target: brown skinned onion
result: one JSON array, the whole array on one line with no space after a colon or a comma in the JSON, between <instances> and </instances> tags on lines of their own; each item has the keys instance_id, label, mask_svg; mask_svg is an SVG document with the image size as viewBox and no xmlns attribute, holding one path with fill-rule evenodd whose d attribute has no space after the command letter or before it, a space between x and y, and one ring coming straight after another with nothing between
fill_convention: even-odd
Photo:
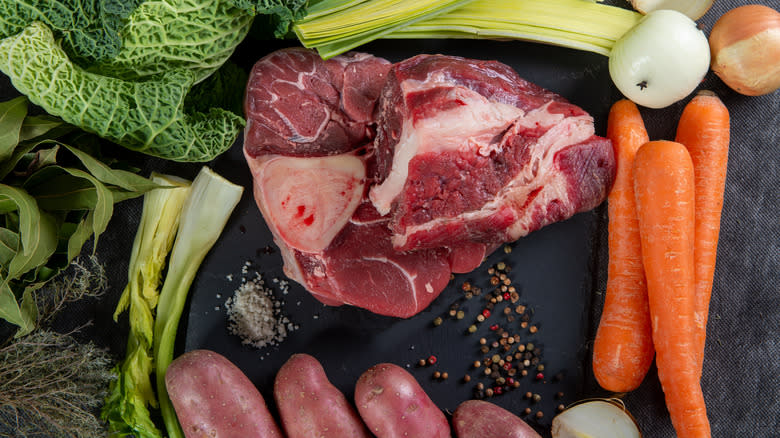
<instances>
[{"instance_id":1,"label":"brown skinned onion","mask_svg":"<svg viewBox=\"0 0 780 438\"><path fill-rule=\"evenodd\" d=\"M764 5L746 5L731 10L723 15L714 25L709 38L711 53L711 68L729 87L742 94L752 96L764 95L780 88L780 12Z\"/></svg>"}]
</instances>

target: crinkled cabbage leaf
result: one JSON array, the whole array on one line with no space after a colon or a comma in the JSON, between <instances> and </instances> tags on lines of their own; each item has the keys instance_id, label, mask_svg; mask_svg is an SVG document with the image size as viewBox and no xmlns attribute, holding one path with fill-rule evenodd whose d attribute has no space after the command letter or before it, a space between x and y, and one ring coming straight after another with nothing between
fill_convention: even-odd
<instances>
[{"instance_id":1,"label":"crinkled cabbage leaf","mask_svg":"<svg viewBox=\"0 0 780 438\"><path fill-rule=\"evenodd\" d=\"M50 29L40 22L34 22L19 34L0 40L0 69L9 75L15 87L48 112L68 122L132 149L151 155L178 161L209 161L230 147L244 124L244 120L231 112L216 108L204 113L187 114L184 110L185 97L195 81L195 73L184 69L170 70L156 77L141 81L128 81L85 71L73 64L55 39Z\"/></svg>"},{"instance_id":2,"label":"crinkled cabbage leaf","mask_svg":"<svg viewBox=\"0 0 780 438\"><path fill-rule=\"evenodd\" d=\"M274 27L274 35L278 38L284 37L288 32L291 23L298 19L303 18L308 1L306 0L230 0L235 6L247 11L253 15L266 15L272 18L272 22Z\"/></svg>"},{"instance_id":3,"label":"crinkled cabbage leaf","mask_svg":"<svg viewBox=\"0 0 780 438\"><path fill-rule=\"evenodd\" d=\"M127 18L142 0L1 0L0 5L0 38L11 36L20 32L35 20L44 23L63 39L63 44L71 55L86 62L109 59L117 55L121 47L120 29L125 25Z\"/></svg>"},{"instance_id":4,"label":"crinkled cabbage leaf","mask_svg":"<svg viewBox=\"0 0 780 438\"><path fill-rule=\"evenodd\" d=\"M209 161L229 148L244 125L243 118L222 109L191 105L193 98L185 99L192 86L205 80L224 64L247 34L256 14L273 14L277 35L285 34L292 19L302 16L307 0L0 0L0 70L8 75L18 90L49 112L81 128L140 152L177 161ZM232 84L242 91L245 84Z\"/></svg>"},{"instance_id":5,"label":"crinkled cabbage leaf","mask_svg":"<svg viewBox=\"0 0 780 438\"><path fill-rule=\"evenodd\" d=\"M148 0L139 5L130 15L121 31L122 37L121 48L115 56L90 67L91 71L126 79L137 79L161 74L172 69L184 68L193 72L197 84L219 68L232 54L235 48L245 37L251 27L253 16L234 6L227 0Z\"/></svg>"}]
</instances>

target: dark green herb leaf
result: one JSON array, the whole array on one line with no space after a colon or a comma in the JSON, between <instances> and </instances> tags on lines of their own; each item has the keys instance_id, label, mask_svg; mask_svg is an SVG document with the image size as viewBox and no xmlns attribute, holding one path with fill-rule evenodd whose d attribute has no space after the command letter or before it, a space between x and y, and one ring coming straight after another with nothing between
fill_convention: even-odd
<instances>
[{"instance_id":1,"label":"dark green herb leaf","mask_svg":"<svg viewBox=\"0 0 780 438\"><path fill-rule=\"evenodd\" d=\"M20 140L20 131L27 113L27 106L28 102L26 97L21 96L14 99L0 103L0 163L10 157Z\"/></svg>"},{"instance_id":2,"label":"dark green herb leaf","mask_svg":"<svg viewBox=\"0 0 780 438\"><path fill-rule=\"evenodd\" d=\"M0 228L0 267L6 268L18 251L20 242L18 234L13 231L6 228Z\"/></svg>"},{"instance_id":3,"label":"dark green herb leaf","mask_svg":"<svg viewBox=\"0 0 780 438\"><path fill-rule=\"evenodd\" d=\"M14 169L22 158L37 146L48 141L43 141L40 143L27 143L20 145L15 149L10 157L4 161L0 162L0 180L4 180Z\"/></svg>"},{"instance_id":4,"label":"dark green herb leaf","mask_svg":"<svg viewBox=\"0 0 780 438\"><path fill-rule=\"evenodd\" d=\"M42 282L35 285L31 285L25 288L22 297L20 308L21 312L28 320L33 321L32 327L20 327L15 336L18 338L27 334L34 328L34 324L38 321L39 312L34 292L44 284Z\"/></svg>"},{"instance_id":5,"label":"dark green herb leaf","mask_svg":"<svg viewBox=\"0 0 780 438\"><path fill-rule=\"evenodd\" d=\"M111 168L105 164L86 153L76 148L67 145L63 145L77 157L82 162L89 173L99 180L104 183L115 185L129 191L145 192L159 186L153 183L148 179L131 172Z\"/></svg>"},{"instance_id":6,"label":"dark green herb leaf","mask_svg":"<svg viewBox=\"0 0 780 438\"><path fill-rule=\"evenodd\" d=\"M58 118L47 115L41 116L29 116L25 118L20 133L20 141L27 141L41 136L56 128L64 125L64 122Z\"/></svg>"},{"instance_id":7,"label":"dark green herb leaf","mask_svg":"<svg viewBox=\"0 0 780 438\"><path fill-rule=\"evenodd\" d=\"M57 223L49 213L38 211L37 215L39 219L34 229L33 233L26 234L20 230L20 236L22 241L23 251L15 256L10 262L9 267L8 280L18 279L21 275L45 263L55 251L57 247L58 238ZM25 215L31 215L27 212L19 215L23 223Z\"/></svg>"},{"instance_id":8,"label":"dark green herb leaf","mask_svg":"<svg viewBox=\"0 0 780 438\"><path fill-rule=\"evenodd\" d=\"M90 210L84 219L78 224L68 240L67 260L71 261L80 253L81 249L93 232L94 214L94 210Z\"/></svg>"},{"instance_id":9,"label":"dark green herb leaf","mask_svg":"<svg viewBox=\"0 0 780 438\"><path fill-rule=\"evenodd\" d=\"M65 169L59 166L48 166L32 175L25 183L24 187L30 195L34 196L40 208L51 211L64 211L88 209L96 208L97 196L95 185L89 180L80 176L74 176Z\"/></svg>"},{"instance_id":10,"label":"dark green herb leaf","mask_svg":"<svg viewBox=\"0 0 780 438\"><path fill-rule=\"evenodd\" d=\"M55 145L50 148L45 149L41 149L35 152L35 156L29 168L30 171L34 171L47 166L53 165L57 163L57 154L59 150L59 145Z\"/></svg>"},{"instance_id":11,"label":"dark green herb leaf","mask_svg":"<svg viewBox=\"0 0 780 438\"><path fill-rule=\"evenodd\" d=\"M125 200L132 199L142 196L145 192L132 191L128 191L116 188L117 187L110 187L111 192L112 190L113 198L114 202L117 203Z\"/></svg>"},{"instance_id":12,"label":"dark green herb leaf","mask_svg":"<svg viewBox=\"0 0 780 438\"><path fill-rule=\"evenodd\" d=\"M96 199L95 207L92 211L93 217L92 229L94 236L94 246L96 247L99 236L105 231L113 213L113 204L114 204L112 192L102 183L99 180L88 173L78 169L68 168L63 169L75 177L82 178L92 183L95 187Z\"/></svg>"},{"instance_id":13,"label":"dark green herb leaf","mask_svg":"<svg viewBox=\"0 0 780 438\"><path fill-rule=\"evenodd\" d=\"M0 184L0 199L9 199L15 203L19 212L19 233L22 239L22 248L25 255L32 253L37 245L41 231L41 213L34 198L21 189L2 184Z\"/></svg>"},{"instance_id":14,"label":"dark green herb leaf","mask_svg":"<svg viewBox=\"0 0 780 438\"><path fill-rule=\"evenodd\" d=\"M35 325L35 320L31 314L24 312L17 302L16 297L5 280L0 281L0 317L13 324L19 326L17 337L32 331Z\"/></svg>"}]
</instances>

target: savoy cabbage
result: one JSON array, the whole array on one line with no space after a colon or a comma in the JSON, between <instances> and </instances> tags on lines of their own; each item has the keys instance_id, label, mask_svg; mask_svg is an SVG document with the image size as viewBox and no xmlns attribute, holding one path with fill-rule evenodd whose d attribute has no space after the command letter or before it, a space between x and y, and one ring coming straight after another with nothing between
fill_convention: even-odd
<instances>
[{"instance_id":1,"label":"savoy cabbage","mask_svg":"<svg viewBox=\"0 0 780 438\"><path fill-rule=\"evenodd\" d=\"M290 23L304 13L307 0L0 0L0 70L9 76L17 89L51 114L59 116L70 123L140 152L177 161L209 161L229 148L244 125L244 120L237 114L217 108L190 108L193 99L186 99L191 87L207 78L224 64L247 34L256 14L272 14L277 37L286 33ZM244 83L232 85L243 91Z\"/></svg>"},{"instance_id":2,"label":"savoy cabbage","mask_svg":"<svg viewBox=\"0 0 780 438\"><path fill-rule=\"evenodd\" d=\"M185 96L192 86L195 78L191 71L183 69L170 70L154 78L141 81L128 81L85 71L71 62L54 38L52 31L41 22L34 22L19 34L0 40L0 69L10 76L15 87L32 101L51 114L131 149L155 156L178 161L208 161L229 148L245 121L234 113L213 107L208 114L201 113L187 114L184 110Z\"/></svg>"},{"instance_id":3,"label":"savoy cabbage","mask_svg":"<svg viewBox=\"0 0 780 438\"><path fill-rule=\"evenodd\" d=\"M121 47L120 29L124 26L127 18L142 0L0 0L0 39L17 34L34 21L43 22L63 39L66 50L74 57L88 62L109 59L117 55Z\"/></svg>"},{"instance_id":4,"label":"savoy cabbage","mask_svg":"<svg viewBox=\"0 0 780 438\"><path fill-rule=\"evenodd\" d=\"M183 68L193 72L197 83L215 71L226 61L246 35L254 17L225 0L148 0L139 5L129 16L122 30L121 48L115 56L91 67L91 70L126 79L135 79L160 74L172 69Z\"/></svg>"}]
</instances>

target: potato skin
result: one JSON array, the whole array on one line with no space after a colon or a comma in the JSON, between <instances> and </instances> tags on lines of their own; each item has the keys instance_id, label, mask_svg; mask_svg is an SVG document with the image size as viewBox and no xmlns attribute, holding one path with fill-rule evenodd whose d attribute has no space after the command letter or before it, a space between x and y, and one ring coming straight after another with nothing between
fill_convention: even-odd
<instances>
[{"instance_id":1,"label":"potato skin","mask_svg":"<svg viewBox=\"0 0 780 438\"><path fill-rule=\"evenodd\" d=\"M355 410L341 391L329 381L321 364L312 356L305 354L295 354L281 367L276 376L274 384L274 396L281 419L283 428L288 438L367 438L371 436Z\"/></svg>"},{"instance_id":2,"label":"potato skin","mask_svg":"<svg viewBox=\"0 0 780 438\"><path fill-rule=\"evenodd\" d=\"M541 438L538 433L521 419L509 411L489 402L478 400L469 400L460 404L456 409L453 415L453 426L457 438L478 438L491 437L514 438Z\"/></svg>"},{"instance_id":3,"label":"potato skin","mask_svg":"<svg viewBox=\"0 0 780 438\"><path fill-rule=\"evenodd\" d=\"M447 438L451 436L449 424L443 412L435 405L412 375L399 366L389 363L381 363L370 368L359 377L355 390L355 400L359 413L371 432L379 438L406 437Z\"/></svg>"},{"instance_id":4,"label":"potato skin","mask_svg":"<svg viewBox=\"0 0 780 438\"><path fill-rule=\"evenodd\" d=\"M239 368L222 355L209 350L195 350L183 354L172 362L167 369L165 379L167 390L186 438L244 438L248 437L279 438L284 437L269 411L261 394L254 385Z\"/></svg>"}]
</instances>

